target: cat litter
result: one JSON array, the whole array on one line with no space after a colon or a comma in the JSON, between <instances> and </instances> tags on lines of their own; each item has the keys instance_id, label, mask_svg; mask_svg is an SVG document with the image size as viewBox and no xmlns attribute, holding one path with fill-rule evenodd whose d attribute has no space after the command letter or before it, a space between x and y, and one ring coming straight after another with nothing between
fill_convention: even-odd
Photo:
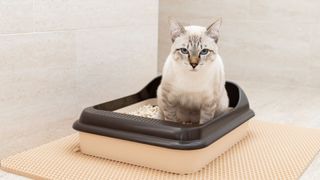
<instances>
[{"instance_id":1,"label":"cat litter","mask_svg":"<svg viewBox=\"0 0 320 180\"><path fill-rule=\"evenodd\" d=\"M73 128L79 131L80 151L85 154L128 163L160 170L182 174L192 173L199 170L242 139L247 135L248 129L248 121L254 116L254 112L250 109L247 97L241 88L234 83L230 82L225 83L229 99L229 106L233 109L216 117L203 124L184 124L160 120L155 118L158 111L156 96L157 88L161 81L161 77L157 77L152 81L138 93L83 109L80 119L74 123Z\"/></svg>"},{"instance_id":2,"label":"cat litter","mask_svg":"<svg viewBox=\"0 0 320 180\"><path fill-rule=\"evenodd\" d=\"M129 114L143 117L150 118L157 118L157 116L160 110L158 106L152 105L148 104L150 105L145 105L132 112L126 113Z\"/></svg>"}]
</instances>

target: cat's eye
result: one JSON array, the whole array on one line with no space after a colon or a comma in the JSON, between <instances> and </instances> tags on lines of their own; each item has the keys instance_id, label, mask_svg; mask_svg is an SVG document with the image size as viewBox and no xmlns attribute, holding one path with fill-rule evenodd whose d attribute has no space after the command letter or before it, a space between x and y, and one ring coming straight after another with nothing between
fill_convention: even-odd
<instances>
[{"instance_id":1,"label":"cat's eye","mask_svg":"<svg viewBox=\"0 0 320 180\"><path fill-rule=\"evenodd\" d=\"M181 53L186 54L190 53L189 52L186 48L182 48L180 49Z\"/></svg>"},{"instance_id":2,"label":"cat's eye","mask_svg":"<svg viewBox=\"0 0 320 180\"><path fill-rule=\"evenodd\" d=\"M200 55L204 55L208 54L209 50L207 49L202 49L200 53Z\"/></svg>"}]
</instances>

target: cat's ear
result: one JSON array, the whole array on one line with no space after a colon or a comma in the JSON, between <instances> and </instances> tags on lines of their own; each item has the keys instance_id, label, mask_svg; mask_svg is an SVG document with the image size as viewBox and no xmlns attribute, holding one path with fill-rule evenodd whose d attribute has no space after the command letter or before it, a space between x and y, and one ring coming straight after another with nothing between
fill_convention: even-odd
<instances>
[{"instance_id":1,"label":"cat's ear","mask_svg":"<svg viewBox=\"0 0 320 180\"><path fill-rule=\"evenodd\" d=\"M185 33L186 31L185 29L179 22L172 18L170 18L169 21L170 29L170 33L172 42L174 42L176 38Z\"/></svg>"},{"instance_id":2,"label":"cat's ear","mask_svg":"<svg viewBox=\"0 0 320 180\"><path fill-rule=\"evenodd\" d=\"M220 29L222 21L222 18L220 18L217 20L209 26L208 25L207 30L206 32L208 36L214 39L216 43L218 42Z\"/></svg>"}]
</instances>

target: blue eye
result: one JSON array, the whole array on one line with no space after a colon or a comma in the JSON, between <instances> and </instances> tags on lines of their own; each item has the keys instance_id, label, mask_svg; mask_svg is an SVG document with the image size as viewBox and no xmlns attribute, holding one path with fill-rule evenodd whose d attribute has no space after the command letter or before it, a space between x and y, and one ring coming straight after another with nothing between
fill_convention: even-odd
<instances>
[{"instance_id":1,"label":"blue eye","mask_svg":"<svg viewBox=\"0 0 320 180\"><path fill-rule=\"evenodd\" d=\"M202 51L201 49L200 55L204 55L208 54L209 50L207 49L203 49Z\"/></svg>"},{"instance_id":2,"label":"blue eye","mask_svg":"<svg viewBox=\"0 0 320 180\"><path fill-rule=\"evenodd\" d=\"M182 48L180 49L181 53L185 54L189 54L189 52L186 48Z\"/></svg>"}]
</instances>

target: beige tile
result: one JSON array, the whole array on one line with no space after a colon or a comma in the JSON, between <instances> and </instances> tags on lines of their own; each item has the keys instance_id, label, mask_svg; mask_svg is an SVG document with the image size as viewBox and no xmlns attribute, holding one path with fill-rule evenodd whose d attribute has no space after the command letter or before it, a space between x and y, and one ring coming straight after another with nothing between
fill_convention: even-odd
<instances>
[{"instance_id":1,"label":"beige tile","mask_svg":"<svg viewBox=\"0 0 320 180\"><path fill-rule=\"evenodd\" d=\"M271 0L267 1L261 0L251 0L250 5L250 15L249 19L258 21L279 22L284 22L307 23L316 23L319 15L318 7L320 6L320 2L315 0L297 0L285 1Z\"/></svg>"},{"instance_id":2,"label":"beige tile","mask_svg":"<svg viewBox=\"0 0 320 180\"><path fill-rule=\"evenodd\" d=\"M229 24L225 23L222 29L221 47L221 51L220 51L226 65L227 73L230 78L265 81L276 83L296 83L304 85L309 84L304 80L308 73L309 65L312 61L310 51L311 33L311 29L308 25L297 27L291 23L261 23L249 22L247 23L231 23Z\"/></svg>"},{"instance_id":3,"label":"beige tile","mask_svg":"<svg viewBox=\"0 0 320 180\"><path fill-rule=\"evenodd\" d=\"M308 68L307 77L306 75L305 80L308 86L313 87L320 87L320 58L316 55L312 54L311 62L313 62L307 65L311 66Z\"/></svg>"},{"instance_id":4,"label":"beige tile","mask_svg":"<svg viewBox=\"0 0 320 180\"><path fill-rule=\"evenodd\" d=\"M156 34L157 30L154 26L138 26L121 27L98 30L77 31L77 46L78 72L77 81L79 89L79 100L82 105L85 106L91 105L115 98L125 96L129 94L137 92L139 90L156 75L157 57L157 38Z\"/></svg>"},{"instance_id":5,"label":"beige tile","mask_svg":"<svg viewBox=\"0 0 320 180\"><path fill-rule=\"evenodd\" d=\"M78 106L76 102L77 101L75 93L76 89L75 79L75 75L74 71L66 69L45 69L45 70L11 73L1 73L1 77L0 81L2 86L0 98L0 106L1 110L0 121L8 126L13 128L20 125L29 123L29 121L36 119L43 123L61 119L74 117ZM13 131L8 133L13 135ZM47 119L44 122L43 119Z\"/></svg>"},{"instance_id":6,"label":"beige tile","mask_svg":"<svg viewBox=\"0 0 320 180\"><path fill-rule=\"evenodd\" d=\"M274 83L240 80L235 81L243 88L247 95L252 108L256 113L257 120L259 119L277 123L282 123L305 127L314 128L320 128L320 121L319 123L320 116L317 109L320 105L320 96L317 96L320 88L312 88L303 86L299 86L283 84L274 84Z\"/></svg>"},{"instance_id":7,"label":"beige tile","mask_svg":"<svg viewBox=\"0 0 320 180\"><path fill-rule=\"evenodd\" d=\"M74 87L74 84L72 84L74 77L74 71L67 69L47 69L27 71L19 72L15 72L5 73L1 72L1 84L4 86L1 90L1 101L8 100L10 101L21 98L28 98L41 95L53 95L58 91L62 92L66 90L66 88L70 87Z\"/></svg>"},{"instance_id":8,"label":"beige tile","mask_svg":"<svg viewBox=\"0 0 320 180\"><path fill-rule=\"evenodd\" d=\"M0 35L0 72L14 72L37 69L56 68L71 68L75 64L76 60L73 32L50 32L46 33L33 33L27 34L5 35Z\"/></svg>"},{"instance_id":9,"label":"beige tile","mask_svg":"<svg viewBox=\"0 0 320 180\"><path fill-rule=\"evenodd\" d=\"M77 72L73 69L76 64L74 41L72 34L60 32L61 33L20 34L22 35L4 35L0 36L0 64L1 62L0 83L2 86L0 96L0 107L1 111L0 120L2 124L5 124L6 130L2 130L1 138L8 138L12 136L21 134L24 129L35 127L49 122L67 118L74 118L79 109L76 102L77 100L75 95L76 87L75 77Z\"/></svg>"},{"instance_id":10,"label":"beige tile","mask_svg":"<svg viewBox=\"0 0 320 180\"><path fill-rule=\"evenodd\" d=\"M211 11L220 11L220 17L222 17L225 23L226 22L239 22L246 21L248 17L249 13L250 5L251 1L249 0L238 1L236 0L226 0L222 1L219 2L221 2L221 6L212 10L208 9L209 13ZM209 16L209 19L213 17Z\"/></svg>"},{"instance_id":11,"label":"beige tile","mask_svg":"<svg viewBox=\"0 0 320 180\"><path fill-rule=\"evenodd\" d=\"M34 47L33 40L33 36L30 34L24 35L26 34L22 35L0 35L0 71L2 72L6 71L9 72L16 71L16 70L21 68L25 68L25 65L29 65L34 66L34 65L36 61L33 57Z\"/></svg>"},{"instance_id":12,"label":"beige tile","mask_svg":"<svg viewBox=\"0 0 320 180\"><path fill-rule=\"evenodd\" d=\"M183 19L188 19L188 16L191 21L194 17L206 17L210 15L213 15L218 16L220 12L216 11L211 11L214 9L218 9L214 7L218 7L222 4L220 2L215 0L211 1L211 3L208 3L208 0L199 0L195 1L189 0L181 1L183 0L174 1L166 0L163 0L159 1L159 15L160 19L166 17L175 17L180 19L185 18ZM212 9L209 12L208 9Z\"/></svg>"},{"instance_id":13,"label":"beige tile","mask_svg":"<svg viewBox=\"0 0 320 180\"><path fill-rule=\"evenodd\" d=\"M316 23L318 24L312 24L311 39L311 52L314 59L312 62L312 66L318 67L319 69L320 65L320 52L319 54L320 48L320 23Z\"/></svg>"},{"instance_id":14,"label":"beige tile","mask_svg":"<svg viewBox=\"0 0 320 180\"><path fill-rule=\"evenodd\" d=\"M66 1L56 0L35 0L35 27L36 31L50 31L55 30L78 29L96 28L118 26L127 26L135 24L140 25L153 25L157 24L158 2L154 0L147 1L143 0L131 1L120 1L112 0L108 1L102 0L97 0L93 1L87 0L70 0Z\"/></svg>"},{"instance_id":15,"label":"beige tile","mask_svg":"<svg viewBox=\"0 0 320 180\"><path fill-rule=\"evenodd\" d=\"M38 63L40 68L46 66L52 68L69 68L74 67L76 62L75 45L75 41L74 32L70 32L66 31L67 32L51 32L35 34L33 41L35 44L35 50L34 55L37 60L37 65Z\"/></svg>"},{"instance_id":16,"label":"beige tile","mask_svg":"<svg viewBox=\"0 0 320 180\"><path fill-rule=\"evenodd\" d=\"M0 34L5 33L19 33L32 32L33 30L33 0L0 0Z\"/></svg>"},{"instance_id":17,"label":"beige tile","mask_svg":"<svg viewBox=\"0 0 320 180\"><path fill-rule=\"evenodd\" d=\"M159 13L160 19L170 17L176 17L192 24L195 18L200 18L213 19L216 17L222 17L226 20L230 21L241 20L247 18L249 9L249 0L240 1L232 0L219 1L217 0L202 0L192 1L194 0L179 1L161 0L159 6L160 6Z\"/></svg>"},{"instance_id":18,"label":"beige tile","mask_svg":"<svg viewBox=\"0 0 320 180\"><path fill-rule=\"evenodd\" d=\"M4 35L0 36L0 82L2 86L0 96L0 101L1 115L0 121L8 126L13 128L18 124L27 124L31 120L36 119L40 121L41 119L54 120L70 117L74 117L75 109L72 104L76 105L74 91L76 90L75 75L76 71L71 67L76 65L74 41L72 34L66 33L43 33L39 34Z\"/></svg>"},{"instance_id":19,"label":"beige tile","mask_svg":"<svg viewBox=\"0 0 320 180\"><path fill-rule=\"evenodd\" d=\"M238 49L243 50L259 53L261 58L268 58L269 54L275 54L284 56L283 62L284 61L288 60L287 57L292 57L305 56L310 53L311 31L311 24L281 23L276 23L254 22L248 22L244 23L224 23L222 27L221 38L221 43L228 43L236 47L241 47ZM261 52L257 51L259 49L266 52L262 54ZM256 48L255 50L251 51L251 48ZM242 46L248 45L247 47L243 47Z\"/></svg>"}]
</instances>

